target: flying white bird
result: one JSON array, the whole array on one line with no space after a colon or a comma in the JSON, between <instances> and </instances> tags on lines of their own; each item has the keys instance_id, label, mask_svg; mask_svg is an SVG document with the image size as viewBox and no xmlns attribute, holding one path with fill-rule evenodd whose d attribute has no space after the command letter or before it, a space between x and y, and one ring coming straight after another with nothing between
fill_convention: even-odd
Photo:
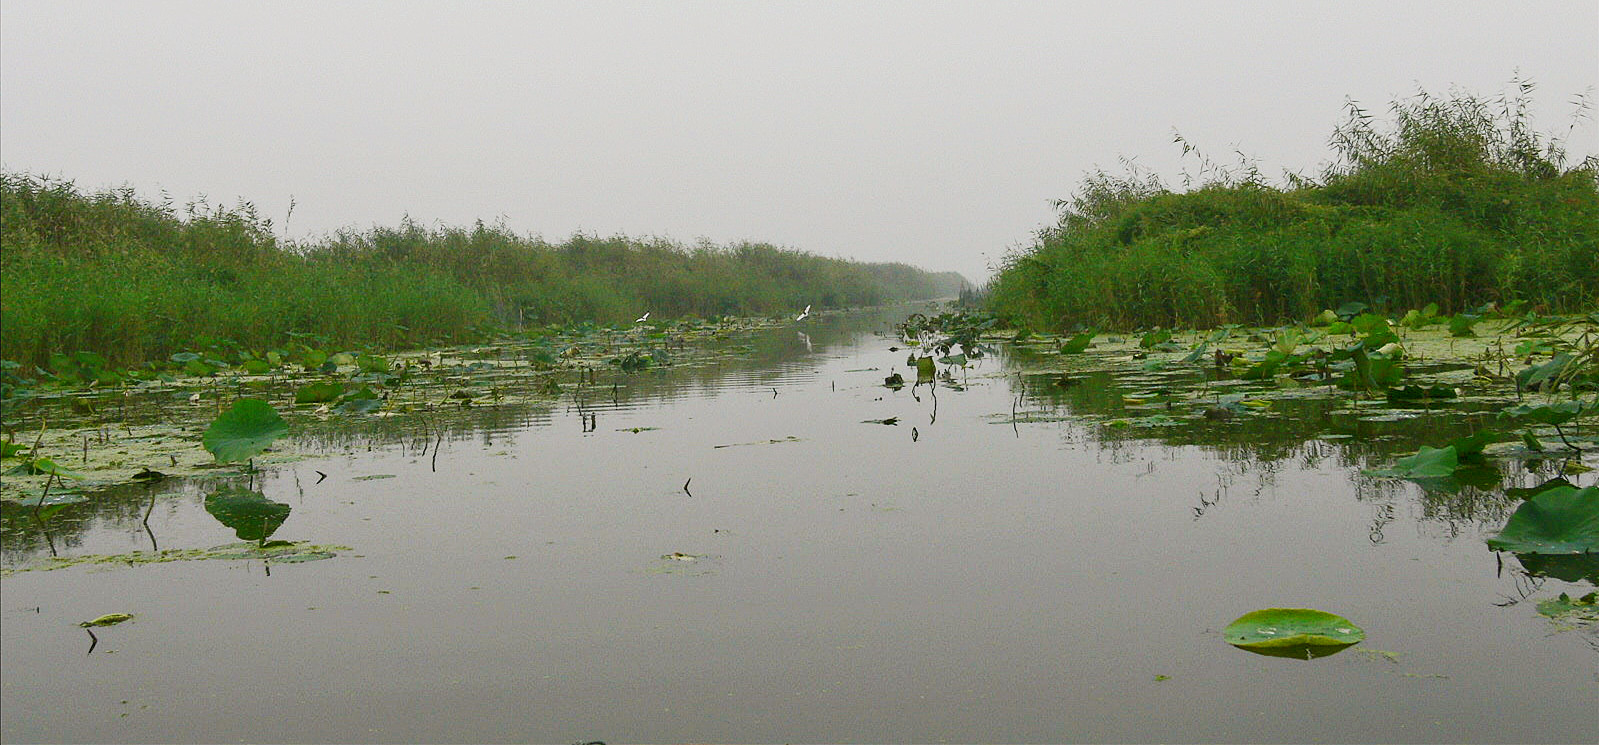
<instances>
[{"instance_id":1,"label":"flying white bird","mask_svg":"<svg viewBox=\"0 0 1599 745\"><path fill-rule=\"evenodd\" d=\"M811 309L811 305L808 304L804 310L795 320L798 321L803 320L808 317L809 313Z\"/></svg>"},{"instance_id":2,"label":"flying white bird","mask_svg":"<svg viewBox=\"0 0 1599 745\"><path fill-rule=\"evenodd\" d=\"M647 320L650 314L651 313L647 312L635 321L637 323L641 323Z\"/></svg>"}]
</instances>

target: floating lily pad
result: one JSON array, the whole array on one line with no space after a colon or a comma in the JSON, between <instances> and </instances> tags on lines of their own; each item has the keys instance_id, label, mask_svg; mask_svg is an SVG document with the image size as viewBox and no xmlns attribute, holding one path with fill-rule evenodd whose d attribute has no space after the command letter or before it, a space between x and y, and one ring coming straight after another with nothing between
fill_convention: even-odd
<instances>
[{"instance_id":1,"label":"floating lily pad","mask_svg":"<svg viewBox=\"0 0 1599 745\"><path fill-rule=\"evenodd\" d=\"M17 500L13 503L23 506L31 507L36 506L51 507L79 503L87 501L86 497L76 492L52 492L47 495L41 494Z\"/></svg>"},{"instance_id":2,"label":"floating lily pad","mask_svg":"<svg viewBox=\"0 0 1599 745\"><path fill-rule=\"evenodd\" d=\"M202 442L206 450L212 453L218 463L229 463L247 460L266 450L274 441L288 432L288 425L271 405L264 401L253 399L240 399L234 403L233 407L216 418L204 434Z\"/></svg>"},{"instance_id":3,"label":"floating lily pad","mask_svg":"<svg viewBox=\"0 0 1599 745\"><path fill-rule=\"evenodd\" d=\"M1540 492L1520 505L1497 536L1487 540L1487 546L1496 551L1508 551L1519 554L1569 555L1576 554L1599 554L1599 486L1578 489L1573 487L1557 486Z\"/></svg>"},{"instance_id":4,"label":"floating lily pad","mask_svg":"<svg viewBox=\"0 0 1599 745\"><path fill-rule=\"evenodd\" d=\"M1558 598L1542 601L1537 604L1537 612L1563 625L1573 626L1581 624L1599 623L1599 594L1591 592L1579 598L1572 598L1566 593L1561 593Z\"/></svg>"},{"instance_id":5,"label":"floating lily pad","mask_svg":"<svg viewBox=\"0 0 1599 745\"><path fill-rule=\"evenodd\" d=\"M116 625L132 619L134 615L126 613L111 613L103 615L91 620L78 623L82 627L99 627Z\"/></svg>"},{"instance_id":6,"label":"floating lily pad","mask_svg":"<svg viewBox=\"0 0 1599 745\"><path fill-rule=\"evenodd\" d=\"M1269 608L1248 613L1234 621L1225 628L1223 634L1228 643L1243 649L1261 654L1305 659L1330 655L1364 639L1364 631L1346 618L1319 610L1296 608Z\"/></svg>"},{"instance_id":7,"label":"floating lily pad","mask_svg":"<svg viewBox=\"0 0 1599 745\"><path fill-rule=\"evenodd\" d=\"M152 552L140 551L111 555L92 554L68 557L52 557L13 568L0 569L0 576L9 576L18 572L55 570L81 566L93 566L107 568L124 568L142 565L183 561L260 559L277 564L301 563L335 557L339 551L351 551L350 547L337 545L315 545L304 542L269 541L263 546L253 541L227 544L206 549L171 549Z\"/></svg>"},{"instance_id":8,"label":"floating lily pad","mask_svg":"<svg viewBox=\"0 0 1599 745\"><path fill-rule=\"evenodd\" d=\"M263 545L253 542L245 542L221 545L207 550L203 558L224 560L255 559L268 560L275 564L295 564L332 558L337 555L334 550L341 547L322 547L301 542L279 541L268 541Z\"/></svg>"}]
</instances>

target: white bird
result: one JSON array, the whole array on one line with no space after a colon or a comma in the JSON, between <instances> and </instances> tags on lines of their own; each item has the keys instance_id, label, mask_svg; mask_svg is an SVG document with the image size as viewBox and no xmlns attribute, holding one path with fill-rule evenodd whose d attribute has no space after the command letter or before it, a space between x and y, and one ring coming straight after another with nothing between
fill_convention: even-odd
<instances>
[{"instance_id":1,"label":"white bird","mask_svg":"<svg viewBox=\"0 0 1599 745\"><path fill-rule=\"evenodd\" d=\"M808 317L809 313L811 309L811 305L808 304L804 310L795 320L798 321L803 320Z\"/></svg>"},{"instance_id":2,"label":"white bird","mask_svg":"<svg viewBox=\"0 0 1599 745\"><path fill-rule=\"evenodd\" d=\"M647 312L635 321L637 323L641 323L647 320L650 314L651 313Z\"/></svg>"}]
</instances>

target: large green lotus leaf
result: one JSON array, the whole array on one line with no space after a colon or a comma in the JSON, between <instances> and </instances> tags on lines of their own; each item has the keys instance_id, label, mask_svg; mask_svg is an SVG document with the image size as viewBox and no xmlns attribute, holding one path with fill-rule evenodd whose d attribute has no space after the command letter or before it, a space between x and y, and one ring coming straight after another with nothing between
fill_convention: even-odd
<instances>
[{"instance_id":1,"label":"large green lotus leaf","mask_svg":"<svg viewBox=\"0 0 1599 745\"><path fill-rule=\"evenodd\" d=\"M1457 452L1453 446L1447 446L1443 448L1434 448L1422 445L1416 454L1397 460L1393 468L1376 471L1376 474L1403 478L1420 479L1428 479L1443 478L1455 473L1459 466L1459 460Z\"/></svg>"},{"instance_id":2,"label":"large green lotus leaf","mask_svg":"<svg viewBox=\"0 0 1599 745\"><path fill-rule=\"evenodd\" d=\"M1520 554L1552 554L1557 555L1599 553L1599 485L1585 488L1557 487L1545 490L1520 505L1497 536L1487 540L1487 545L1495 551L1508 551Z\"/></svg>"},{"instance_id":3,"label":"large green lotus leaf","mask_svg":"<svg viewBox=\"0 0 1599 745\"><path fill-rule=\"evenodd\" d=\"M269 501L262 493L236 487L222 490L207 496L204 504L206 511L227 527L233 529L239 539L247 541L263 541L272 534L284 523L291 511L291 505Z\"/></svg>"},{"instance_id":4,"label":"large green lotus leaf","mask_svg":"<svg viewBox=\"0 0 1599 745\"><path fill-rule=\"evenodd\" d=\"M1319 610L1298 608L1269 608L1248 613L1229 624L1224 630L1224 637L1228 643L1243 649L1267 655L1303 658L1323 656L1364 640L1364 631L1346 618Z\"/></svg>"},{"instance_id":5,"label":"large green lotus leaf","mask_svg":"<svg viewBox=\"0 0 1599 745\"><path fill-rule=\"evenodd\" d=\"M204 433L202 442L206 450L212 453L218 463L229 463L247 460L264 451L274 441L288 432L288 425L271 405L264 401L253 399L240 399L234 403L233 407L216 418Z\"/></svg>"}]
</instances>

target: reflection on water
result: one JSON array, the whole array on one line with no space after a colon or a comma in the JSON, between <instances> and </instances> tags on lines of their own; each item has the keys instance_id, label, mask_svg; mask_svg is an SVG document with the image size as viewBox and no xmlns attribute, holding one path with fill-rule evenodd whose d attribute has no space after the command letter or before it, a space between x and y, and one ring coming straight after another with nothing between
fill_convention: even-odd
<instances>
[{"instance_id":1,"label":"reflection on water","mask_svg":"<svg viewBox=\"0 0 1599 745\"><path fill-rule=\"evenodd\" d=\"M250 476L239 470L103 490L45 523L62 555L198 548L278 537L354 547L331 560L261 571L260 562L194 562L144 567L21 572L6 577L3 633L6 673L0 730L6 740L609 741L988 741L1305 740L1572 740L1590 735L1594 673L1587 632L1556 633L1524 603L1593 579L1585 570L1496 557L1483 544L1520 502L1499 485L1532 486L1558 474L1559 461L1496 460L1496 469L1425 484L1373 476L1398 456L1487 426L1486 407L1465 401L1418 417L1376 411L1350 394L1282 396L1254 408L1252 387L1202 371L1037 373L1026 353L1005 349L922 383L891 328L904 313L821 317L726 342L749 348L714 364L571 375L557 401L494 404L492 395L418 417L336 417L295 430L294 445L314 457ZM1307 665L1235 653L1220 629L1241 613L1265 607L1331 607L1361 626L1380 655L1337 655ZM49 543L26 508L0 507L0 559L11 569L48 555ZM138 614L86 662L74 622L110 611ZM882 384L893 373L908 379L898 391Z\"/></svg>"}]
</instances>

